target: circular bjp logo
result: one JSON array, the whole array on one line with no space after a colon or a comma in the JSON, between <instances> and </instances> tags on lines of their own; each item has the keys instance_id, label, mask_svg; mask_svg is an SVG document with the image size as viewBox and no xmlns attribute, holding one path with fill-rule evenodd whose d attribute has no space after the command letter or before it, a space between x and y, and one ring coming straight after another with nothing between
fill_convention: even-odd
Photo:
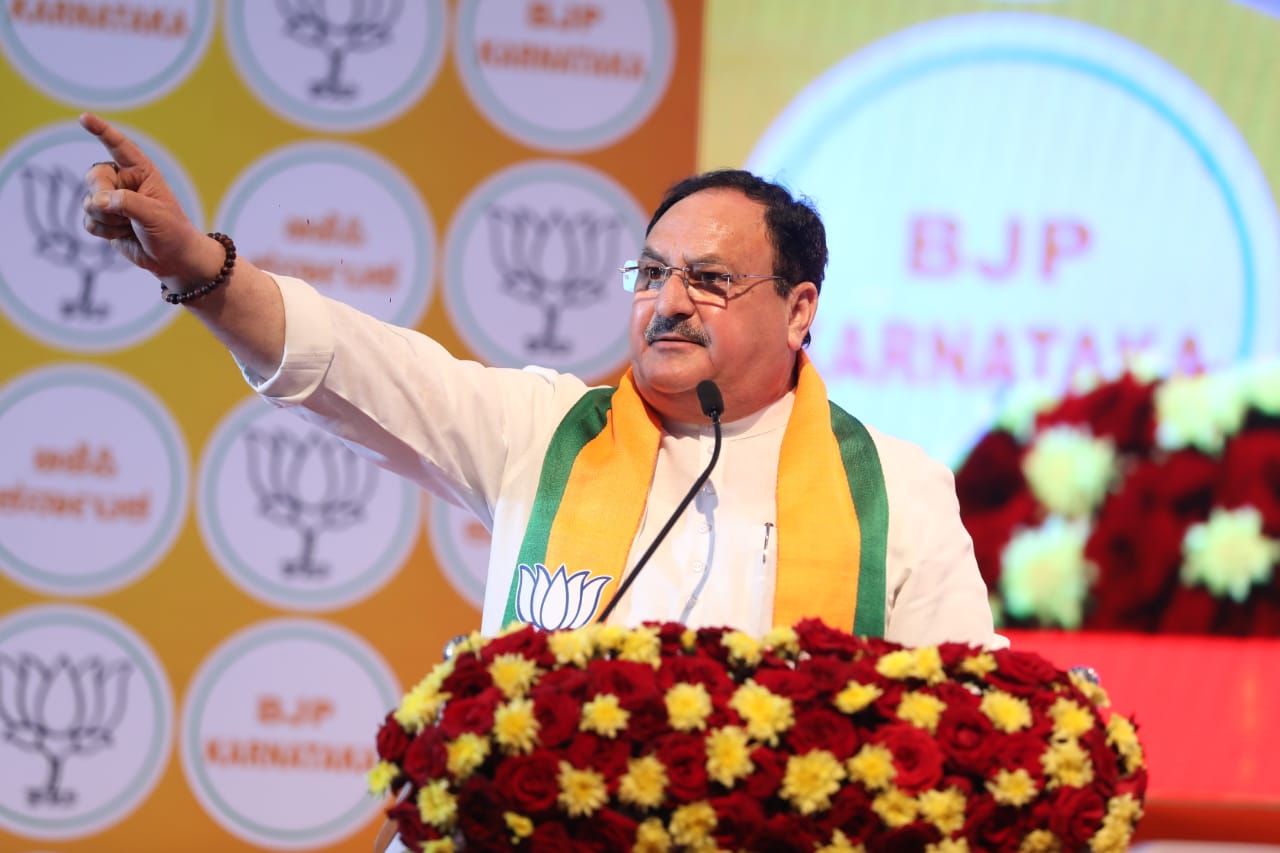
<instances>
[{"instance_id":1,"label":"circular bjp logo","mask_svg":"<svg viewBox=\"0 0 1280 853\"><path fill-rule=\"evenodd\" d=\"M294 414L252 396L236 407L216 430L200 465L198 514L201 531L211 555L226 575L249 595L284 609L320 610L341 607L371 596L398 572L418 536L419 496L414 485L381 469L336 438L309 425Z\"/></svg>"},{"instance_id":2,"label":"circular bjp logo","mask_svg":"<svg viewBox=\"0 0 1280 853\"><path fill-rule=\"evenodd\" d=\"M445 252L446 307L463 340L489 364L512 367L535 364L578 375L587 380L609 375L627 359L627 319L632 296L623 289L618 268L641 247L646 219L634 199L608 176L579 164L535 161L513 166L489 178L467 197L448 230Z\"/></svg>"},{"instance_id":3,"label":"circular bjp logo","mask_svg":"<svg viewBox=\"0 0 1280 853\"><path fill-rule=\"evenodd\" d=\"M281 148L254 163L236 181L221 204L216 220L227 232L236 234L241 254L269 272L303 278L322 293L346 303L387 322L410 327L418 325L432 292L436 251L434 225L426 207L410 180L391 164L367 150L343 143L307 142Z\"/></svg>"},{"instance_id":4,"label":"circular bjp logo","mask_svg":"<svg viewBox=\"0 0 1280 853\"><path fill-rule=\"evenodd\" d=\"M163 404L140 384L125 375L96 365L52 365L22 374L0 390L0 510L0 571L17 583L46 594L73 596L96 595L128 585L152 569L167 553L181 529L187 508L188 476L187 450L179 428Z\"/></svg>"},{"instance_id":5,"label":"circular bjp logo","mask_svg":"<svg viewBox=\"0 0 1280 853\"><path fill-rule=\"evenodd\" d=\"M125 624L101 611L70 605L40 605L14 611L0 618L0 767L0 828L30 838L61 840L91 836L126 818L145 800L167 767L173 726L173 704L168 679L153 650Z\"/></svg>"},{"instance_id":6,"label":"circular bjp logo","mask_svg":"<svg viewBox=\"0 0 1280 853\"><path fill-rule=\"evenodd\" d=\"M0 18L0 45L9 61L28 82L55 99L79 108L120 109L137 107L158 99L181 84L202 59L210 41L214 4L208 0L148 0L144 3L77 3L12 0Z\"/></svg>"},{"instance_id":7,"label":"circular bjp logo","mask_svg":"<svg viewBox=\"0 0 1280 853\"><path fill-rule=\"evenodd\" d=\"M957 463L1015 390L1029 385L1057 395L1080 377L1113 376L1136 361L1170 372L1194 372L1277 351L1280 324L1280 220L1264 174L1232 122L1209 96L1164 59L1119 35L1071 20L1032 14L992 13L941 19L904 30L846 58L800 94L761 139L746 165L812 196L828 227L831 260L810 351L834 400L880 428L917 442L943 461Z\"/></svg>"},{"instance_id":8,"label":"circular bjp logo","mask_svg":"<svg viewBox=\"0 0 1280 853\"><path fill-rule=\"evenodd\" d=\"M552 0L514 4L501 0L463 0L457 13L454 57L463 83L477 106L494 125L510 136L530 146L558 152L577 152L603 147L627 135L647 119L667 89L673 68L674 38L670 12L664 0L611 0L607 3Z\"/></svg>"},{"instance_id":9,"label":"circular bjp logo","mask_svg":"<svg viewBox=\"0 0 1280 853\"><path fill-rule=\"evenodd\" d=\"M5 250L0 253L0 309L26 334L58 349L91 353L112 351L142 343L168 326L180 312L160 299L154 276L129 264L108 242L92 236L83 229L84 175L90 163L104 158L102 146L74 123L61 123L33 131L15 142L0 158L0 229L5 235ZM170 154L144 134L123 126L122 130L148 151L168 178L182 206L199 226L203 208L189 178Z\"/></svg>"},{"instance_id":10,"label":"circular bjp logo","mask_svg":"<svg viewBox=\"0 0 1280 853\"><path fill-rule=\"evenodd\" d=\"M444 0L415 0L411 2L364 2L360 0L330 0L321 4L306 0L278 0L272 3L231 0L226 4L225 27L231 57L244 80L264 104L291 121L314 129L338 131L365 130L393 120L413 106L435 78L444 57L447 13Z\"/></svg>"},{"instance_id":11,"label":"circular bjp logo","mask_svg":"<svg viewBox=\"0 0 1280 853\"><path fill-rule=\"evenodd\" d=\"M377 761L374 733L377 722L399 703L401 689L386 663L362 638L339 626L312 620L271 620L243 630L220 645L202 664L185 696L179 750L188 784L206 811L229 832L251 844L270 849L293 850L334 845L365 825L381 810L382 804L368 794L365 776Z\"/></svg>"}]
</instances>

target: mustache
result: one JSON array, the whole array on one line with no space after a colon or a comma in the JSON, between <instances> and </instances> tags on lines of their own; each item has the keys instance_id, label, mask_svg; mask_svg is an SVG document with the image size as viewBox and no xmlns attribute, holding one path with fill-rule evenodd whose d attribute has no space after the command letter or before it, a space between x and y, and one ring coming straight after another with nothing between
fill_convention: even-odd
<instances>
[{"instance_id":1,"label":"mustache","mask_svg":"<svg viewBox=\"0 0 1280 853\"><path fill-rule=\"evenodd\" d=\"M644 331L644 340L650 345L660 338L674 334L683 339L706 347L709 343L709 339L704 331L691 323L685 318L678 318L661 315L655 313Z\"/></svg>"}]
</instances>

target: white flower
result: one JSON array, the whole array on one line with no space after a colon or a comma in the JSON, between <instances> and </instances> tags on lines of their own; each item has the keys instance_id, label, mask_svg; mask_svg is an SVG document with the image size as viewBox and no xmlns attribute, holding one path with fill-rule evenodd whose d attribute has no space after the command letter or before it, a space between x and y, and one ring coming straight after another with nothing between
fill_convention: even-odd
<instances>
[{"instance_id":1,"label":"white flower","mask_svg":"<svg viewBox=\"0 0 1280 853\"><path fill-rule=\"evenodd\" d=\"M1084 601L1097 569L1084 559L1083 549L1089 532L1083 523L1066 521L1059 517L1050 517L1040 528L1022 530L1015 534L1001 555L1002 569L1000 585L1005 611L1012 618L1035 618L1044 623L1071 629L1078 628L1082 622Z\"/></svg>"},{"instance_id":2,"label":"white flower","mask_svg":"<svg viewBox=\"0 0 1280 853\"><path fill-rule=\"evenodd\" d=\"M1252 364L1242 370L1246 401L1248 405L1269 416L1280 416L1280 361L1270 360Z\"/></svg>"},{"instance_id":3,"label":"white flower","mask_svg":"<svg viewBox=\"0 0 1280 853\"><path fill-rule=\"evenodd\" d=\"M1056 402L1056 396L1045 387L1035 383L1026 383L1017 386L1010 390L995 421L994 428L1006 430L1021 442L1027 442L1033 433L1036 417Z\"/></svg>"},{"instance_id":4,"label":"white flower","mask_svg":"<svg viewBox=\"0 0 1280 853\"><path fill-rule=\"evenodd\" d=\"M1096 438L1084 430L1069 426L1055 426L1041 433L1023 461L1022 469L1033 494L1051 513L1071 518L1083 516L1093 511L1106 495L1114 469L1115 451L1110 440Z\"/></svg>"},{"instance_id":5,"label":"white flower","mask_svg":"<svg viewBox=\"0 0 1280 853\"><path fill-rule=\"evenodd\" d=\"M1217 453L1222 449L1226 437L1237 432L1242 426L1248 403L1243 383L1238 375L1223 373L1215 375L1183 376L1171 378L1157 388L1155 396L1157 423L1156 442L1162 448L1168 450L1195 447L1207 453Z\"/></svg>"},{"instance_id":6,"label":"white flower","mask_svg":"<svg viewBox=\"0 0 1280 853\"><path fill-rule=\"evenodd\" d=\"M613 578L605 575L591 577L591 572L584 570L566 576L566 568L562 564L553 576L544 565L539 563L534 565L521 564L517 567L520 575L516 604L516 616L521 621L533 624L543 630L576 629L587 625L594 616L603 587Z\"/></svg>"},{"instance_id":7,"label":"white flower","mask_svg":"<svg viewBox=\"0 0 1280 853\"><path fill-rule=\"evenodd\" d=\"M1237 602L1245 601L1252 585L1268 583L1272 579L1274 562L1280 557L1280 545L1263 535L1261 514L1253 507L1246 507L1235 510L1214 509L1208 521L1194 525L1187 531L1182 544L1184 560L1180 577L1186 585L1202 584L1215 596L1228 597Z\"/></svg>"}]
</instances>

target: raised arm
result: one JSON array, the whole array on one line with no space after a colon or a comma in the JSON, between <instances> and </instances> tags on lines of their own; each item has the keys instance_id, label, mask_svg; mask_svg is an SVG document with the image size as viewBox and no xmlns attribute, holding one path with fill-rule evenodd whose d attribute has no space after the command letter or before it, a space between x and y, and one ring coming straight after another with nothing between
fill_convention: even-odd
<instances>
[{"instance_id":1,"label":"raised arm","mask_svg":"<svg viewBox=\"0 0 1280 853\"><path fill-rule=\"evenodd\" d=\"M101 141L112 161L94 164L86 175L85 228L90 234L107 240L133 264L156 275L169 292L188 292L215 278L222 269L227 254L222 243L196 230L158 168L137 145L100 117L87 112L80 117L80 124ZM239 256L226 282L198 298L182 303L244 364L265 377L275 372L284 354L284 314L281 296L272 278Z\"/></svg>"}]
</instances>

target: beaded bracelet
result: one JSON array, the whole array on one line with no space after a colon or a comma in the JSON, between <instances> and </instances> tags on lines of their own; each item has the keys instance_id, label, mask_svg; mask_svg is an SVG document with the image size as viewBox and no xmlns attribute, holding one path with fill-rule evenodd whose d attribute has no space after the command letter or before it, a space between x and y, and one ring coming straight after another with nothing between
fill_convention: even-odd
<instances>
[{"instance_id":1,"label":"beaded bracelet","mask_svg":"<svg viewBox=\"0 0 1280 853\"><path fill-rule=\"evenodd\" d=\"M217 232L213 232L206 235L221 243L225 252L225 259L221 269L215 278L191 290L180 292L169 291L162 281L161 286L161 294L163 299L170 304L182 304L204 296L225 282L231 273L236 259L236 248L232 239L227 235Z\"/></svg>"}]
</instances>

